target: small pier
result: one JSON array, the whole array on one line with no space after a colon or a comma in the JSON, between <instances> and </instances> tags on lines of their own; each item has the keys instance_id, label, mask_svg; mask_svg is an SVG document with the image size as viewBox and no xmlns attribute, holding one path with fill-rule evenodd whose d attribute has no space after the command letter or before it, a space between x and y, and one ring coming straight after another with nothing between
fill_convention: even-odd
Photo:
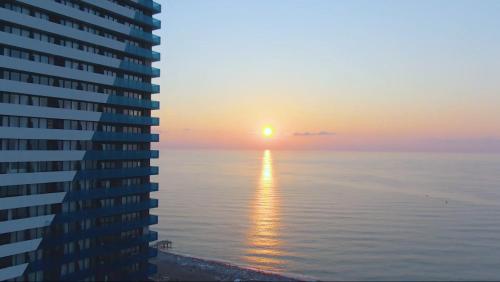
<instances>
[{"instance_id":1,"label":"small pier","mask_svg":"<svg viewBox=\"0 0 500 282\"><path fill-rule=\"evenodd\" d=\"M162 240L157 242L152 246L155 248L162 250L168 250L172 248L172 241L166 240Z\"/></svg>"}]
</instances>

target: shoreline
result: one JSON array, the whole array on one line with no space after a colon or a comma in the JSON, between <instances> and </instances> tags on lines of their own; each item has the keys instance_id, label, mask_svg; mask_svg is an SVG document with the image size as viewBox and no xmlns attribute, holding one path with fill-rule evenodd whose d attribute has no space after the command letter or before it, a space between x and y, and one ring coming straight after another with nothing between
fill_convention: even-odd
<instances>
[{"instance_id":1,"label":"shoreline","mask_svg":"<svg viewBox=\"0 0 500 282\"><path fill-rule=\"evenodd\" d=\"M164 251L159 249L157 257L151 260L151 263L155 264L158 270L156 274L150 277L153 281L312 281L315 279L302 279L294 277L239 266L229 263L215 260L205 259Z\"/></svg>"}]
</instances>

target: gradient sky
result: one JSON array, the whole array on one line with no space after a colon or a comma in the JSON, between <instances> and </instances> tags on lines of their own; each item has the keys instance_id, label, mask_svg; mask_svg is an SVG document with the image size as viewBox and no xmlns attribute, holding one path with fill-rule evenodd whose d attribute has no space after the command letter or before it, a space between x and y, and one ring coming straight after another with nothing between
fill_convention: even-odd
<instances>
[{"instance_id":1,"label":"gradient sky","mask_svg":"<svg viewBox=\"0 0 500 282\"><path fill-rule=\"evenodd\" d=\"M415 1L251 0L163 0L162 26L162 46L156 49L162 53L162 62L155 65L162 68L162 78L156 80L161 86L161 93L154 98L161 101L162 110L155 114L161 118L161 147L255 148L423 151L473 151L500 152L500 1L419 0ZM272 124L278 134L271 140L264 140L261 135L261 127Z\"/></svg>"}]
</instances>

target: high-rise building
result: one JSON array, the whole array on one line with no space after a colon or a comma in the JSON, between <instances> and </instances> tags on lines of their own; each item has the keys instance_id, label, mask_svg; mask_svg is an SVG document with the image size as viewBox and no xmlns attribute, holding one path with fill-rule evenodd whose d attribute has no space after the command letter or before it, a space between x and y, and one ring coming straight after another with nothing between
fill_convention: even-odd
<instances>
[{"instance_id":1,"label":"high-rise building","mask_svg":"<svg viewBox=\"0 0 500 282\"><path fill-rule=\"evenodd\" d=\"M151 111L159 108L159 103L151 99L151 94L159 93L159 86L151 83L151 79L160 75L159 69L152 67L152 62L160 60L160 54L152 51L152 47L160 44L160 38L151 32L160 28L160 21L152 17L161 11L160 5L150 0L0 0L0 280L145 280L156 268L147 261L157 253L148 245L158 237L148 227L157 223L157 217L150 214L150 209L158 206L157 200L150 198L150 192L158 190L158 184L150 182L150 176L158 173L158 168L151 166L150 159L158 157L158 151L151 150L151 142L159 141L159 135L151 133L151 126L159 125L159 120L151 116Z\"/></svg>"}]
</instances>

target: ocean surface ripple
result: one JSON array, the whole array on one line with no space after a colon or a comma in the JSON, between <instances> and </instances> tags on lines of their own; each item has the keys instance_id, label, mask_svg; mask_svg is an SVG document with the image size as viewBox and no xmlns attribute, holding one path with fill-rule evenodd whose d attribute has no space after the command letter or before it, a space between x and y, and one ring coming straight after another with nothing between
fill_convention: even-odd
<instances>
[{"instance_id":1,"label":"ocean surface ripple","mask_svg":"<svg viewBox=\"0 0 500 282\"><path fill-rule=\"evenodd\" d=\"M160 183L160 191L152 195L160 200L159 208L152 212L160 216L159 224L152 229L159 231L159 238L173 241L175 252L231 262L240 265L285 274L299 274L326 280L500 280L500 155L400 153L295 152L281 151L163 150L159 161L160 175L154 180Z\"/></svg>"}]
</instances>

